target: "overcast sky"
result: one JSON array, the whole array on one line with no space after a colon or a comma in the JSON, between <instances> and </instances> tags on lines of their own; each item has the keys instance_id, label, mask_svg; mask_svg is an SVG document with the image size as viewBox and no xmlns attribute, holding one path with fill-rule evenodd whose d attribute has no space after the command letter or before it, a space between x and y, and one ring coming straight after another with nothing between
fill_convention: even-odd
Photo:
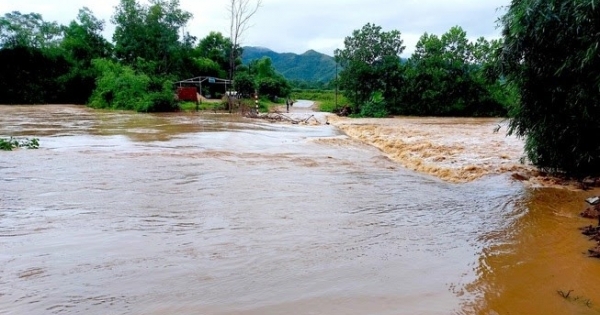
<instances>
[{"instance_id":1,"label":"overcast sky","mask_svg":"<svg viewBox=\"0 0 600 315\"><path fill-rule=\"evenodd\" d=\"M474 39L481 36L488 38L498 38L500 30L496 28L496 22L502 12L502 7L507 6L511 0L329 0L263 0L262 6L252 20L252 27L243 39L242 46L260 46L269 48L277 52L287 52L302 53L310 49L331 55L336 48L343 48L343 40L355 30L370 22L380 26L386 31L395 29L400 31L406 47L405 56L409 56L420 36L425 32L441 35L451 27L457 25L462 26L470 38ZM86 6L94 12L95 16L106 21L105 35L110 41L114 27L109 21L119 0L0 0L0 15L13 11L41 13L45 21L56 21L62 24L67 24L76 17L79 8ZM186 31L200 39L212 31L218 31L228 36L227 0L180 0L181 8L194 14L193 20L188 24Z\"/></svg>"}]
</instances>

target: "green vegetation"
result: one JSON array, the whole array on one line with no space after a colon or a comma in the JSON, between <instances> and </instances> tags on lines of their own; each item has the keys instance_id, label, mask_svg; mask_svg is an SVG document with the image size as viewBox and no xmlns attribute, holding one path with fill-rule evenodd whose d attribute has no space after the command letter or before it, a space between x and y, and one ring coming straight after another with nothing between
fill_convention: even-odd
<instances>
[{"instance_id":1,"label":"green vegetation","mask_svg":"<svg viewBox=\"0 0 600 315\"><path fill-rule=\"evenodd\" d=\"M214 111L225 110L227 107L227 100L211 100L209 101L201 102L197 103L193 102L183 102L179 103L180 110L185 111Z\"/></svg>"},{"instance_id":2,"label":"green vegetation","mask_svg":"<svg viewBox=\"0 0 600 315\"><path fill-rule=\"evenodd\" d=\"M404 50L403 41L400 32L396 30L385 32L377 25L367 24L361 29L354 31L352 35L345 39L345 49L335 51L336 58L343 68L340 74L339 81L341 89L352 105L352 113L357 116L380 117L390 114L448 116L505 116L518 100L514 87L502 81L496 69L498 57L495 53L500 45L500 41L488 41L481 37L474 43L468 41L466 32L459 27L454 27L440 37L425 33L420 39L412 56L406 61L401 60L399 56Z\"/></svg>"},{"instance_id":3,"label":"green vegetation","mask_svg":"<svg viewBox=\"0 0 600 315\"><path fill-rule=\"evenodd\" d=\"M16 148L39 149L39 139L35 138L27 139L29 138L21 139L16 139L11 137L9 138L0 138L0 150L11 151Z\"/></svg>"},{"instance_id":4,"label":"green vegetation","mask_svg":"<svg viewBox=\"0 0 600 315\"><path fill-rule=\"evenodd\" d=\"M292 53L278 53L268 49L259 47L244 47L242 57L243 64L247 65L257 60L267 57L272 60L272 63L275 70L291 82L294 87L305 89L316 89L329 87L329 83L335 78L336 63L333 57L311 50L299 55Z\"/></svg>"},{"instance_id":5,"label":"green vegetation","mask_svg":"<svg viewBox=\"0 0 600 315\"><path fill-rule=\"evenodd\" d=\"M380 102L393 98L398 86L392 82L399 83L402 72L399 56L405 48L399 31L395 30L388 32L383 32L381 27L368 23L359 30L355 30L351 36L347 37L344 41L345 49L335 51L336 59L344 69L340 74L339 82L344 94L352 104L352 113L361 113L362 105L372 98L373 93L380 92L383 98Z\"/></svg>"},{"instance_id":6,"label":"green vegetation","mask_svg":"<svg viewBox=\"0 0 600 315\"><path fill-rule=\"evenodd\" d=\"M541 169L553 172L560 172L577 177L589 175L600 175L600 138L596 137L600 132L600 49L597 36L600 32L600 4L595 0L565 1L550 0L546 1L523 0L513 1L502 20L504 40L501 51L502 69L508 80L517 87L520 97L520 101L512 112L514 116L510 125L510 132L526 139L525 149L529 160Z\"/></svg>"},{"instance_id":7,"label":"green vegetation","mask_svg":"<svg viewBox=\"0 0 600 315\"><path fill-rule=\"evenodd\" d=\"M180 109L174 98L175 87L173 82L197 76L226 77L230 71L229 67L241 67L241 58L237 57L231 60L231 56L240 56L242 50L221 34L213 32L196 44L196 38L188 34L182 34L181 30L192 17L191 13L181 9L178 0L120 0L111 19L115 27L112 44L102 37L105 22L96 18L88 8L81 9L76 19L66 26L43 20L41 15L36 13L26 14L12 12L0 17L0 80L0 104L27 104L66 103L87 104L96 108L132 110L143 112L171 111ZM244 87L248 96L256 90L272 98L289 95L289 83L280 75L275 72L267 61L261 61L256 63L260 71L255 73L246 72L250 77L250 84ZM208 84L198 93L219 97L226 93L222 85ZM231 4L248 4L235 1Z\"/></svg>"},{"instance_id":8,"label":"green vegetation","mask_svg":"<svg viewBox=\"0 0 600 315\"><path fill-rule=\"evenodd\" d=\"M235 81L235 89L244 96L249 96L255 91L257 91L260 97L265 97L272 101L282 97L284 98L289 96L291 91L290 85L286 79L274 69L271 59L264 57L261 59L253 61L248 65L246 66L239 67L236 73Z\"/></svg>"},{"instance_id":9,"label":"green vegetation","mask_svg":"<svg viewBox=\"0 0 600 315\"><path fill-rule=\"evenodd\" d=\"M133 110L140 112L148 112L171 111L178 109L174 98L172 90L172 83L168 81L160 81L159 77L152 78L145 74L136 73L131 67L122 65L109 60L101 59L97 59L92 62L94 66L100 74L97 80L97 86L90 99L90 107L99 108Z\"/></svg>"}]
</instances>

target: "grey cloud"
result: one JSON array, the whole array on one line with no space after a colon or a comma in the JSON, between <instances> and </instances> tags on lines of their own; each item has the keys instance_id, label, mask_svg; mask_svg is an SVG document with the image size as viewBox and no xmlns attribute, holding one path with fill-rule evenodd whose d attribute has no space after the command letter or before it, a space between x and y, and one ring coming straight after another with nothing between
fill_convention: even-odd
<instances>
[{"instance_id":1,"label":"grey cloud","mask_svg":"<svg viewBox=\"0 0 600 315\"><path fill-rule=\"evenodd\" d=\"M424 32L442 34L453 26L458 25L464 28L469 36L475 38L480 36L497 37L500 31L496 29L496 20L501 14L497 9L510 3L510 0L402 0L393 2L388 0L306 0L302 1L282 0L263 0L263 5L253 19L253 26L244 37L243 44L247 45L267 47L279 52L291 52L300 53L312 49L332 55L335 48L343 48L343 39L357 29L369 22L382 26L386 30L396 29L402 32L407 48L405 54L412 52L415 43ZM110 40L114 27L109 22L114 6L118 4L118 0L99 1L95 0L58 0L49 5L47 0L30 0L22 2L0 2L0 13L16 10L41 13L46 20L56 20L60 23L65 24L74 19L79 8L87 6L100 18L107 21L106 37ZM194 18L186 30L199 38L206 36L210 31L219 31L227 35L227 0L180 0L182 8L194 13Z\"/></svg>"}]
</instances>

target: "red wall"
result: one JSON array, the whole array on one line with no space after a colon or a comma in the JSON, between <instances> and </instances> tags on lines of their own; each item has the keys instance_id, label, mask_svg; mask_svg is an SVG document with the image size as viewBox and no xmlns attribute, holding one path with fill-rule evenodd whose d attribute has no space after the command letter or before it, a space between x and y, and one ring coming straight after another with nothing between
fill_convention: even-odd
<instances>
[{"instance_id":1,"label":"red wall","mask_svg":"<svg viewBox=\"0 0 600 315\"><path fill-rule=\"evenodd\" d=\"M196 102L198 101L197 96L197 88L195 87L179 87L177 90L178 99L181 101L191 101Z\"/></svg>"}]
</instances>

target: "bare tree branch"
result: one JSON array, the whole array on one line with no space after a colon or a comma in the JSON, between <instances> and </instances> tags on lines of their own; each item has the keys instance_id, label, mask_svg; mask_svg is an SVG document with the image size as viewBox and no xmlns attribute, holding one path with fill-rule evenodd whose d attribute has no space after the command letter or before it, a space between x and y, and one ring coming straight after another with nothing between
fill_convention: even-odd
<instances>
[{"instance_id":1,"label":"bare tree branch","mask_svg":"<svg viewBox=\"0 0 600 315\"><path fill-rule=\"evenodd\" d=\"M242 39L247 30L252 26L249 23L250 19L254 16L262 4L262 0L231 0L228 9L230 16L230 37L231 43L230 60L229 79L233 79L235 68L235 61L237 58Z\"/></svg>"}]
</instances>

